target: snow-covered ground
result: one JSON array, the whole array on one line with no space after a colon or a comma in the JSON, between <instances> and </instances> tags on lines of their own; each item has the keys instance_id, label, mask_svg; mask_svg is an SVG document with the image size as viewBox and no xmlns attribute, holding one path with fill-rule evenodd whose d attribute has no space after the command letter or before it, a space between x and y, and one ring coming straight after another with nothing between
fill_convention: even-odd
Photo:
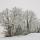
<instances>
[{"instance_id":1,"label":"snow-covered ground","mask_svg":"<svg viewBox=\"0 0 40 40\"><path fill-rule=\"evenodd\" d=\"M4 37L0 38L0 40L40 40L40 33L30 33L30 34L23 36L18 36L8 37Z\"/></svg>"},{"instance_id":2,"label":"snow-covered ground","mask_svg":"<svg viewBox=\"0 0 40 40\"><path fill-rule=\"evenodd\" d=\"M0 37L4 37L6 32L8 31L3 27L6 27L1 24L0 25Z\"/></svg>"}]
</instances>

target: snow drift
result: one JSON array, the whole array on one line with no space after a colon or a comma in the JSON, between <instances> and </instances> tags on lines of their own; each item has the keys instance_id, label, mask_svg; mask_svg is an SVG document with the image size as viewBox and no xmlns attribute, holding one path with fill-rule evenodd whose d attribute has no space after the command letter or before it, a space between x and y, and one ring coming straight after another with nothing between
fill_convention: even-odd
<instances>
[{"instance_id":1,"label":"snow drift","mask_svg":"<svg viewBox=\"0 0 40 40\"><path fill-rule=\"evenodd\" d=\"M7 37L0 38L0 40L40 40L40 33L30 33L30 34L23 36L21 35L19 36Z\"/></svg>"}]
</instances>

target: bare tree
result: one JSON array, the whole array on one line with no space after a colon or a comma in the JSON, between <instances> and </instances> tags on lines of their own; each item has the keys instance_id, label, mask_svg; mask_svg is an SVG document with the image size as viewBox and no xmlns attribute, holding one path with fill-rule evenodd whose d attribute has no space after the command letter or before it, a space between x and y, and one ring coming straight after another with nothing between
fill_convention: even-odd
<instances>
[{"instance_id":1,"label":"bare tree","mask_svg":"<svg viewBox=\"0 0 40 40\"><path fill-rule=\"evenodd\" d=\"M31 11L25 11L24 16L25 19L27 23L27 27L28 31L26 32L30 33L32 28L32 24L34 23L31 22L35 22L33 21L37 19L36 18L35 14Z\"/></svg>"},{"instance_id":2,"label":"bare tree","mask_svg":"<svg viewBox=\"0 0 40 40\"><path fill-rule=\"evenodd\" d=\"M10 23L9 16L9 10L7 8L4 12L3 10L4 21L3 21L6 27L7 32L6 36L11 36L11 29L12 27Z\"/></svg>"}]
</instances>

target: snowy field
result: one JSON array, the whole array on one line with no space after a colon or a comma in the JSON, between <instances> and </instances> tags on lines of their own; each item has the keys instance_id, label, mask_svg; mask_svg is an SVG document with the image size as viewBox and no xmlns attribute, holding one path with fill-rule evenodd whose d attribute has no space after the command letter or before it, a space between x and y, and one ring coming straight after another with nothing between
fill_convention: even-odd
<instances>
[{"instance_id":1,"label":"snowy field","mask_svg":"<svg viewBox=\"0 0 40 40\"><path fill-rule=\"evenodd\" d=\"M24 36L20 36L8 37L1 37L0 40L40 40L40 33L31 33L29 34Z\"/></svg>"}]
</instances>

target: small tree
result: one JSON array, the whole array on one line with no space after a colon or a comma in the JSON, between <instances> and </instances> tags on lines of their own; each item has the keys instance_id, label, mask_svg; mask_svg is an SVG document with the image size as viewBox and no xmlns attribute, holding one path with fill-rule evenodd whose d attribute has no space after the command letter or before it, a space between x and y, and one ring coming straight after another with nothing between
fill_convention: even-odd
<instances>
[{"instance_id":1,"label":"small tree","mask_svg":"<svg viewBox=\"0 0 40 40\"><path fill-rule=\"evenodd\" d=\"M16 30L16 35L18 35L22 34L22 29L20 24L19 24L17 29Z\"/></svg>"}]
</instances>

